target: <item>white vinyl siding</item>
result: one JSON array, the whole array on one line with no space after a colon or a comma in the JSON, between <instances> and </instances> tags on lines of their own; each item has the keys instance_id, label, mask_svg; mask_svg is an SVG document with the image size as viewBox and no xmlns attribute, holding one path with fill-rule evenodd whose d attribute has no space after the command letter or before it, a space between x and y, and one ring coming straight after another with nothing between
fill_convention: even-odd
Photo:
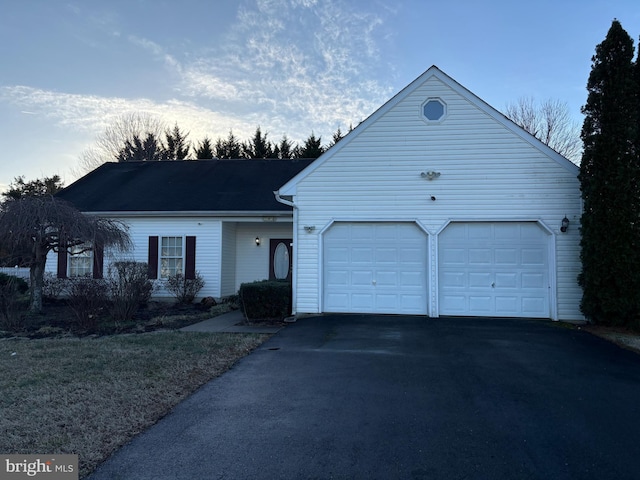
<instances>
[{"instance_id":1,"label":"white vinyl siding","mask_svg":"<svg viewBox=\"0 0 640 480\"><path fill-rule=\"evenodd\" d=\"M450 221L538 221L552 232L556 255L550 262L557 292L557 317L568 320L583 320L579 307L580 289L575 278L579 270L579 220L581 213L579 184L576 169L556 160L493 117L478 105L433 75L401 100L372 121L355 130L344 145L295 183L295 200L298 210L296 261L298 266L295 311L301 313L321 312L321 232L334 221L418 221L433 236L432 251L437 244L437 233ZM424 100L434 97L447 103L447 117L439 124L427 124L422 120L420 110ZM435 297L438 265L434 255L429 260L431 298L429 315L439 316ZM560 223L565 214L571 222L567 233L559 233ZM439 171L440 176L430 181L422 177L420 172ZM304 230L304 225L316 227L311 234Z\"/></svg>"},{"instance_id":2,"label":"white vinyl siding","mask_svg":"<svg viewBox=\"0 0 640 480\"><path fill-rule=\"evenodd\" d=\"M270 239L281 239L292 238L292 224L288 222L263 222L259 223L238 223L236 233L236 252L237 256L236 267L236 292L242 283L264 280L269 278L269 256L270 250L269 243ZM255 238L260 237L260 245L256 247Z\"/></svg>"}]
</instances>

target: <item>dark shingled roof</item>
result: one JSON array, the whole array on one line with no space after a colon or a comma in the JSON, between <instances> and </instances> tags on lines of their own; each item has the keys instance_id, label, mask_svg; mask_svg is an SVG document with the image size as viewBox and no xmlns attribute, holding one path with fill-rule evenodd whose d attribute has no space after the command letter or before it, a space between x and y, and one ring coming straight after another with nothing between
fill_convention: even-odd
<instances>
[{"instance_id":1,"label":"dark shingled roof","mask_svg":"<svg viewBox=\"0 0 640 480\"><path fill-rule=\"evenodd\" d=\"M192 211L290 211L290 207L276 201L273 192L310 164L313 160L252 159L248 160L198 160L180 161L109 163L104 164L58 193L57 197L69 201L82 212L114 212L165 211L169 212Z\"/></svg>"}]
</instances>

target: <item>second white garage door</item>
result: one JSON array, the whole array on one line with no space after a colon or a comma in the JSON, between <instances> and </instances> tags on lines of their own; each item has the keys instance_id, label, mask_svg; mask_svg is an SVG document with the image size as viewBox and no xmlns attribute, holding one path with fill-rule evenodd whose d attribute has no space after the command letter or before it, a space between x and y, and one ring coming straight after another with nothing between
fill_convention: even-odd
<instances>
[{"instance_id":1,"label":"second white garage door","mask_svg":"<svg viewBox=\"0 0 640 480\"><path fill-rule=\"evenodd\" d=\"M549 235L535 222L450 223L438 237L439 265L439 315L523 317L550 318Z\"/></svg>"},{"instance_id":2,"label":"second white garage door","mask_svg":"<svg viewBox=\"0 0 640 480\"><path fill-rule=\"evenodd\" d=\"M427 235L414 223L336 223L323 235L323 290L323 312L427 314Z\"/></svg>"}]
</instances>

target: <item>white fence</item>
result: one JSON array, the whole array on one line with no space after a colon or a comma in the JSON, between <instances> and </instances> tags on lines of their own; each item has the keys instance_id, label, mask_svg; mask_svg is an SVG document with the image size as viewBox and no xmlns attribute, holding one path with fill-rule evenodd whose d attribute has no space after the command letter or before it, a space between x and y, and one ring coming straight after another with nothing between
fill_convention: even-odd
<instances>
[{"instance_id":1,"label":"white fence","mask_svg":"<svg viewBox=\"0 0 640 480\"><path fill-rule=\"evenodd\" d=\"M28 282L30 278L29 268L7 267L0 267L0 273L1 273L18 277L25 279Z\"/></svg>"}]
</instances>

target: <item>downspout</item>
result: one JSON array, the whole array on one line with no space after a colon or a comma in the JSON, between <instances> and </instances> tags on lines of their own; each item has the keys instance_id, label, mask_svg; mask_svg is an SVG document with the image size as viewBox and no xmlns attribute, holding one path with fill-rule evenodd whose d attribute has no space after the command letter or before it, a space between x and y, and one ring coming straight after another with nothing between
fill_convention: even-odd
<instances>
[{"instance_id":1,"label":"downspout","mask_svg":"<svg viewBox=\"0 0 640 480\"><path fill-rule=\"evenodd\" d=\"M292 307L291 315L295 317L296 313L297 289L297 267L297 254L298 236L297 232L298 216L298 211L297 207L293 201L282 198L278 191L274 191L275 198L280 203L292 207L293 211L293 234L292 239L293 243L292 250Z\"/></svg>"}]
</instances>

